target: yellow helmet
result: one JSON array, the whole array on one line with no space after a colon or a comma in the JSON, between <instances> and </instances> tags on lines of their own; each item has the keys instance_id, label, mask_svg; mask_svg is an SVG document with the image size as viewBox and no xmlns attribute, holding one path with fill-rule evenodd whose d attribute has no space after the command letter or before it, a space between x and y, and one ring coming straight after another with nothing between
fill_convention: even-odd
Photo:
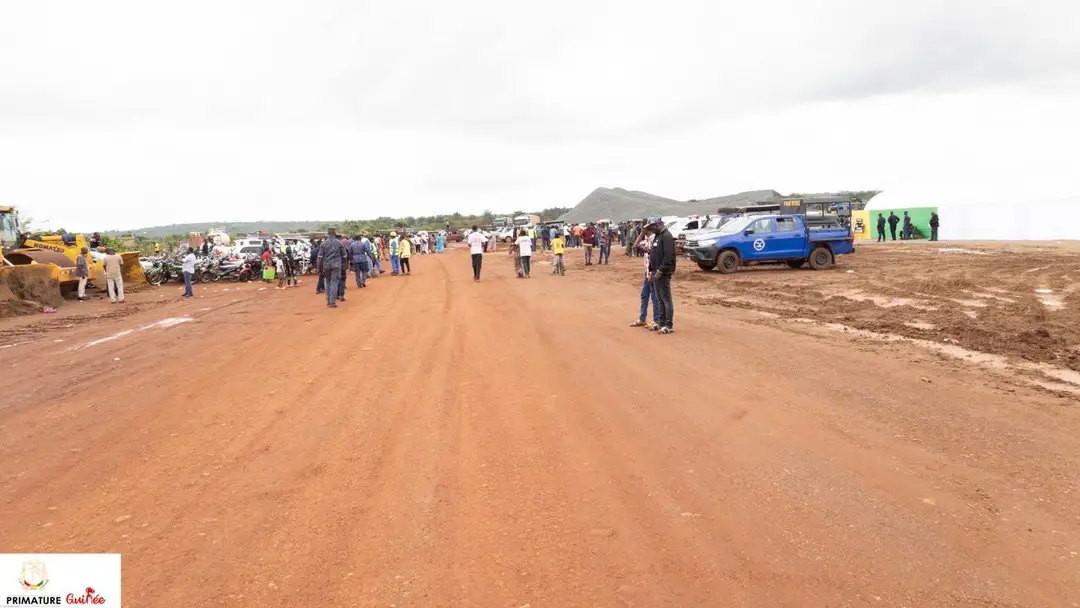
<instances>
[{"instance_id":1,"label":"yellow helmet","mask_svg":"<svg viewBox=\"0 0 1080 608\"><path fill-rule=\"evenodd\" d=\"M396 237L397 235L396 231L391 231L390 234L391 237Z\"/></svg>"}]
</instances>

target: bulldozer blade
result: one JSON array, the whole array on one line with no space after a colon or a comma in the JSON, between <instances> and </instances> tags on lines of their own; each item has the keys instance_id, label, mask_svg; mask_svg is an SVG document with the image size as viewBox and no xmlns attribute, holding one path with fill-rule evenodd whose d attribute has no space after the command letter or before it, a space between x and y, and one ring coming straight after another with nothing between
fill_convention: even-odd
<instances>
[{"instance_id":1,"label":"bulldozer blade","mask_svg":"<svg viewBox=\"0 0 1080 608\"><path fill-rule=\"evenodd\" d=\"M123 261L122 270L122 274L125 285L140 285L146 283L146 277L140 262L140 252L121 252L120 255Z\"/></svg>"}]
</instances>

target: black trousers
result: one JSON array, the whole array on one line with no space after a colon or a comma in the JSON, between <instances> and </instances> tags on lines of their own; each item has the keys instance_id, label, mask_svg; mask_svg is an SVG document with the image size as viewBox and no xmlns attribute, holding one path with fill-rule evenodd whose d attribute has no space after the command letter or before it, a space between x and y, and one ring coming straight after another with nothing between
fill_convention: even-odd
<instances>
[{"instance_id":1,"label":"black trousers","mask_svg":"<svg viewBox=\"0 0 1080 608\"><path fill-rule=\"evenodd\" d=\"M474 280L479 280L480 278L482 266L483 254L481 253L479 254L475 253L471 255L472 263L472 267L474 276Z\"/></svg>"},{"instance_id":2,"label":"black trousers","mask_svg":"<svg viewBox=\"0 0 1080 608\"><path fill-rule=\"evenodd\" d=\"M671 290L671 283L672 275L662 274L654 284L660 306L660 321L659 323L661 327L673 328L673 317L674 313L673 300Z\"/></svg>"},{"instance_id":3,"label":"black trousers","mask_svg":"<svg viewBox=\"0 0 1080 608\"><path fill-rule=\"evenodd\" d=\"M410 262L410 258L400 258L401 272L411 272Z\"/></svg>"},{"instance_id":4,"label":"black trousers","mask_svg":"<svg viewBox=\"0 0 1080 608\"><path fill-rule=\"evenodd\" d=\"M896 239L896 226L894 226L896 225L890 226L890 231L892 239L894 242Z\"/></svg>"},{"instance_id":5,"label":"black trousers","mask_svg":"<svg viewBox=\"0 0 1080 608\"><path fill-rule=\"evenodd\" d=\"M878 242L882 242L886 241L886 237L885 228L883 227L879 227L878 230Z\"/></svg>"}]
</instances>

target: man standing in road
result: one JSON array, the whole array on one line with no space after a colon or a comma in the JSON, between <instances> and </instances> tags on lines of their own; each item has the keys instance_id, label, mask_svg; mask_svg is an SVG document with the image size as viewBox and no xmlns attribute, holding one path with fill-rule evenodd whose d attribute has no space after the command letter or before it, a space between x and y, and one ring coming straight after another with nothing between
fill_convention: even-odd
<instances>
[{"instance_id":1,"label":"man standing in road","mask_svg":"<svg viewBox=\"0 0 1080 608\"><path fill-rule=\"evenodd\" d=\"M585 250L585 266L589 266L592 265L592 254L594 238L595 235L591 224L582 232L583 243Z\"/></svg>"},{"instance_id":2,"label":"man standing in road","mask_svg":"<svg viewBox=\"0 0 1080 608\"><path fill-rule=\"evenodd\" d=\"M320 276L325 280L325 291L327 299L327 307L336 308L338 300L345 301L344 297L339 295L340 291L341 272L345 262L346 252L342 244L337 237L335 229L331 228L327 231L328 235L319 247L317 257L317 266Z\"/></svg>"},{"instance_id":3,"label":"man standing in road","mask_svg":"<svg viewBox=\"0 0 1080 608\"><path fill-rule=\"evenodd\" d=\"M123 288L123 282L121 270L123 263L121 256L117 255L114 248L108 247L103 262L107 284L107 289L111 303L124 303L125 300Z\"/></svg>"},{"instance_id":4,"label":"man standing in road","mask_svg":"<svg viewBox=\"0 0 1080 608\"><path fill-rule=\"evenodd\" d=\"M195 270L196 257L194 252L194 248L189 247L187 253L182 262L182 270L184 278L184 283L185 289L183 297L193 297L192 284L192 280Z\"/></svg>"},{"instance_id":5,"label":"man standing in road","mask_svg":"<svg viewBox=\"0 0 1080 608\"><path fill-rule=\"evenodd\" d=\"M664 334L669 334L673 332L673 318L674 310L671 289L671 280L676 268L676 259L674 238L658 216L651 216L648 221L648 228L657 235L650 256L650 277L656 291L661 310L658 332Z\"/></svg>"},{"instance_id":6,"label":"man standing in road","mask_svg":"<svg viewBox=\"0 0 1080 608\"><path fill-rule=\"evenodd\" d=\"M912 222L910 217L908 211L903 211L903 229L902 236L903 240L910 240L912 233Z\"/></svg>"},{"instance_id":7,"label":"man standing in road","mask_svg":"<svg viewBox=\"0 0 1080 608\"><path fill-rule=\"evenodd\" d=\"M352 266L355 273L356 285L359 289L366 286L366 280L369 267L370 244L365 237L356 234L349 245L349 252L352 258Z\"/></svg>"},{"instance_id":8,"label":"man standing in road","mask_svg":"<svg viewBox=\"0 0 1080 608\"><path fill-rule=\"evenodd\" d=\"M931 230L931 241L938 241L939 218L937 212L931 212L929 223Z\"/></svg>"},{"instance_id":9,"label":"man standing in road","mask_svg":"<svg viewBox=\"0 0 1080 608\"><path fill-rule=\"evenodd\" d=\"M877 227L878 237L877 242L886 242L886 220L883 214L879 213L877 221Z\"/></svg>"},{"instance_id":10,"label":"man standing in road","mask_svg":"<svg viewBox=\"0 0 1080 608\"><path fill-rule=\"evenodd\" d=\"M467 240L470 249L474 279L474 282L479 282L480 278L483 258L484 244L485 241L483 236L479 231L477 226L473 225Z\"/></svg>"},{"instance_id":11,"label":"man standing in road","mask_svg":"<svg viewBox=\"0 0 1080 608\"><path fill-rule=\"evenodd\" d=\"M391 265L392 275L397 277L400 273L400 264L399 249L400 243L396 231L390 232L389 251Z\"/></svg>"},{"instance_id":12,"label":"man standing in road","mask_svg":"<svg viewBox=\"0 0 1080 608\"><path fill-rule=\"evenodd\" d=\"M888 218L888 222L890 229L891 236L891 240L895 241L897 236L896 231L898 225L900 221L899 217L895 215L894 211L890 211L890 215Z\"/></svg>"},{"instance_id":13,"label":"man standing in road","mask_svg":"<svg viewBox=\"0 0 1080 608\"><path fill-rule=\"evenodd\" d=\"M79 279L78 288L78 300L83 301L87 300L85 292L89 274L87 256L89 252L88 247L82 247L79 255L76 260L76 275Z\"/></svg>"}]
</instances>

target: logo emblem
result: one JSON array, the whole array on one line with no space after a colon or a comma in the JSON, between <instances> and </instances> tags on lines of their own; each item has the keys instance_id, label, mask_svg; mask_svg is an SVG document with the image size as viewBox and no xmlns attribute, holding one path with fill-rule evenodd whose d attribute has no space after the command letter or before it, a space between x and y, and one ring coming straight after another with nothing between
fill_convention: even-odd
<instances>
[{"instance_id":1,"label":"logo emblem","mask_svg":"<svg viewBox=\"0 0 1080 608\"><path fill-rule=\"evenodd\" d=\"M25 589L35 591L39 591L43 590L48 582L47 571L45 566L42 562L32 559L22 564L19 580L20 585Z\"/></svg>"},{"instance_id":2,"label":"logo emblem","mask_svg":"<svg viewBox=\"0 0 1080 608\"><path fill-rule=\"evenodd\" d=\"M759 238L754 240L753 244L753 248L758 252L762 251L765 247L765 243L764 239Z\"/></svg>"}]
</instances>

